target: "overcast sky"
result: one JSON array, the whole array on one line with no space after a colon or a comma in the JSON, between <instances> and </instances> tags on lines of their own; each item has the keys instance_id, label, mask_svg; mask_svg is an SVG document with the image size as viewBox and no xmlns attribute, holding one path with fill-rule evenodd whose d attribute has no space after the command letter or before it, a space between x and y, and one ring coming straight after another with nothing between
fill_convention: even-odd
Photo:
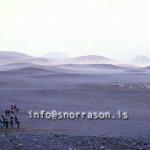
<instances>
[{"instance_id":1,"label":"overcast sky","mask_svg":"<svg viewBox=\"0 0 150 150\"><path fill-rule=\"evenodd\" d=\"M63 52L73 56L91 54L97 54L123 60L130 59L136 55L142 54L150 57L150 0L0 0L0 50L25 52L31 55L42 55L50 51L57 52Z\"/></svg>"}]
</instances>

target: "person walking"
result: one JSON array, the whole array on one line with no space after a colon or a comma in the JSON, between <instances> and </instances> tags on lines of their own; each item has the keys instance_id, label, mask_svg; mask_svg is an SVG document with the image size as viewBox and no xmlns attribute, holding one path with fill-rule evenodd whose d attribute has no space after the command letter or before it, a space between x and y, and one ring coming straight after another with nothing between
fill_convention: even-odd
<instances>
[{"instance_id":1,"label":"person walking","mask_svg":"<svg viewBox=\"0 0 150 150\"><path fill-rule=\"evenodd\" d=\"M11 128L14 128L13 124L13 120L11 118L10 122Z\"/></svg>"},{"instance_id":2,"label":"person walking","mask_svg":"<svg viewBox=\"0 0 150 150\"><path fill-rule=\"evenodd\" d=\"M8 129L9 125L8 117L6 117L6 126L5 124L6 129Z\"/></svg>"},{"instance_id":3,"label":"person walking","mask_svg":"<svg viewBox=\"0 0 150 150\"><path fill-rule=\"evenodd\" d=\"M3 118L1 116L0 121L0 128L3 128Z\"/></svg>"},{"instance_id":4,"label":"person walking","mask_svg":"<svg viewBox=\"0 0 150 150\"><path fill-rule=\"evenodd\" d=\"M17 123L16 121L17 125L18 130L20 127L20 120L21 119L17 118Z\"/></svg>"},{"instance_id":5,"label":"person walking","mask_svg":"<svg viewBox=\"0 0 150 150\"><path fill-rule=\"evenodd\" d=\"M12 128L14 128L14 119L13 115L11 115L10 120L11 129Z\"/></svg>"},{"instance_id":6,"label":"person walking","mask_svg":"<svg viewBox=\"0 0 150 150\"><path fill-rule=\"evenodd\" d=\"M6 125L6 117L3 115L1 115L2 120L3 124L3 127L7 126Z\"/></svg>"}]
</instances>

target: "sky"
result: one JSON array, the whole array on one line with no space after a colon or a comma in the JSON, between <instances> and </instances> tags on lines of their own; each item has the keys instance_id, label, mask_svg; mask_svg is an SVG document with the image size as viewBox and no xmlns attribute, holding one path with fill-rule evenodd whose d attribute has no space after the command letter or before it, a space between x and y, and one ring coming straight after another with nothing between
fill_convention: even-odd
<instances>
[{"instance_id":1,"label":"sky","mask_svg":"<svg viewBox=\"0 0 150 150\"><path fill-rule=\"evenodd\" d=\"M111 57L116 59L125 60L130 59L138 55L145 55L150 57L150 0L0 0L0 51L13 51L22 52L36 56L41 56L48 52L62 52L71 56L90 55L99 55Z\"/></svg>"}]
</instances>

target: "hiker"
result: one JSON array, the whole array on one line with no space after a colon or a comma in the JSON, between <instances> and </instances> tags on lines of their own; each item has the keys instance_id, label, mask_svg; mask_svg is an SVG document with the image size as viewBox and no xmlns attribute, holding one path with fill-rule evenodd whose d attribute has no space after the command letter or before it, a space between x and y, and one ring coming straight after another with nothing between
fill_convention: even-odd
<instances>
[{"instance_id":1,"label":"hiker","mask_svg":"<svg viewBox=\"0 0 150 150\"><path fill-rule=\"evenodd\" d=\"M16 105L14 105L14 113L18 113L19 111L19 107L18 109Z\"/></svg>"},{"instance_id":2,"label":"hiker","mask_svg":"<svg viewBox=\"0 0 150 150\"><path fill-rule=\"evenodd\" d=\"M11 114L14 114L14 112L15 111L11 110Z\"/></svg>"},{"instance_id":3,"label":"hiker","mask_svg":"<svg viewBox=\"0 0 150 150\"><path fill-rule=\"evenodd\" d=\"M20 120L21 119L17 118L17 127L19 130L20 126Z\"/></svg>"},{"instance_id":4,"label":"hiker","mask_svg":"<svg viewBox=\"0 0 150 150\"><path fill-rule=\"evenodd\" d=\"M20 128L20 119L18 118L18 114L19 110L17 106L15 105L11 105L11 108L10 109L6 109L0 117L0 128L4 128L8 129L10 125L11 128L14 128L15 123L16 124L18 129Z\"/></svg>"},{"instance_id":5,"label":"hiker","mask_svg":"<svg viewBox=\"0 0 150 150\"><path fill-rule=\"evenodd\" d=\"M5 115L1 115L2 120L3 124L3 127L5 127L6 123L6 117L3 116Z\"/></svg>"},{"instance_id":6,"label":"hiker","mask_svg":"<svg viewBox=\"0 0 150 150\"><path fill-rule=\"evenodd\" d=\"M3 128L3 120L4 119L0 118L0 128Z\"/></svg>"},{"instance_id":7,"label":"hiker","mask_svg":"<svg viewBox=\"0 0 150 150\"><path fill-rule=\"evenodd\" d=\"M13 121L13 119L11 119L10 122L11 128L14 128Z\"/></svg>"},{"instance_id":8,"label":"hiker","mask_svg":"<svg viewBox=\"0 0 150 150\"><path fill-rule=\"evenodd\" d=\"M14 119L14 116L11 112L10 119Z\"/></svg>"},{"instance_id":9,"label":"hiker","mask_svg":"<svg viewBox=\"0 0 150 150\"><path fill-rule=\"evenodd\" d=\"M12 104L11 107L11 112L13 110L14 106Z\"/></svg>"},{"instance_id":10,"label":"hiker","mask_svg":"<svg viewBox=\"0 0 150 150\"><path fill-rule=\"evenodd\" d=\"M17 114L19 112L19 108L16 108Z\"/></svg>"},{"instance_id":11,"label":"hiker","mask_svg":"<svg viewBox=\"0 0 150 150\"><path fill-rule=\"evenodd\" d=\"M14 116L15 122L16 124L17 122L17 115Z\"/></svg>"},{"instance_id":12,"label":"hiker","mask_svg":"<svg viewBox=\"0 0 150 150\"><path fill-rule=\"evenodd\" d=\"M7 130L9 126L9 122L7 116L6 118L6 125L5 126Z\"/></svg>"},{"instance_id":13,"label":"hiker","mask_svg":"<svg viewBox=\"0 0 150 150\"><path fill-rule=\"evenodd\" d=\"M14 127L14 118L13 114L11 114L10 119L10 124L13 129Z\"/></svg>"}]
</instances>

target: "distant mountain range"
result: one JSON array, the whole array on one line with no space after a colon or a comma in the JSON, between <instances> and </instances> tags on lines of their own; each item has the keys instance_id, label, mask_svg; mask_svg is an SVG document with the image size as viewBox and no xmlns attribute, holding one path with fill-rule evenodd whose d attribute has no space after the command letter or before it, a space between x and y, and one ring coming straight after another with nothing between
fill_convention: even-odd
<instances>
[{"instance_id":1,"label":"distant mountain range","mask_svg":"<svg viewBox=\"0 0 150 150\"><path fill-rule=\"evenodd\" d=\"M10 63L14 63L27 60L29 59L33 59L31 58L33 57L26 54L17 52L4 51L0 51L0 64L2 65Z\"/></svg>"},{"instance_id":2,"label":"distant mountain range","mask_svg":"<svg viewBox=\"0 0 150 150\"><path fill-rule=\"evenodd\" d=\"M93 55L89 55L85 56L82 56L70 58L69 61L70 64L117 64L117 61L115 60L113 60L109 58L101 56Z\"/></svg>"},{"instance_id":3,"label":"distant mountain range","mask_svg":"<svg viewBox=\"0 0 150 150\"><path fill-rule=\"evenodd\" d=\"M150 65L150 59L148 57L141 55L139 55L135 57L130 63L136 65L145 66Z\"/></svg>"},{"instance_id":4,"label":"distant mountain range","mask_svg":"<svg viewBox=\"0 0 150 150\"><path fill-rule=\"evenodd\" d=\"M107 57L95 55L90 55L74 57L69 57L66 55L62 53L55 53L53 52L49 53L42 57L33 57L23 53L15 52L4 51L0 51L0 69L3 68L9 69L26 67L34 67L38 65L45 66L63 65L72 64L85 64L83 65L90 64L88 65L97 64L106 64L115 65L118 67L129 68L146 67L150 66L150 60L148 57L140 55L141 56L136 56L132 61L128 62L121 62Z\"/></svg>"},{"instance_id":5,"label":"distant mountain range","mask_svg":"<svg viewBox=\"0 0 150 150\"><path fill-rule=\"evenodd\" d=\"M4 59L8 60L12 59L10 60L14 59L12 60L17 59L28 59L32 58L32 57L26 54L17 52L4 51L0 51L0 58L1 60Z\"/></svg>"}]
</instances>

